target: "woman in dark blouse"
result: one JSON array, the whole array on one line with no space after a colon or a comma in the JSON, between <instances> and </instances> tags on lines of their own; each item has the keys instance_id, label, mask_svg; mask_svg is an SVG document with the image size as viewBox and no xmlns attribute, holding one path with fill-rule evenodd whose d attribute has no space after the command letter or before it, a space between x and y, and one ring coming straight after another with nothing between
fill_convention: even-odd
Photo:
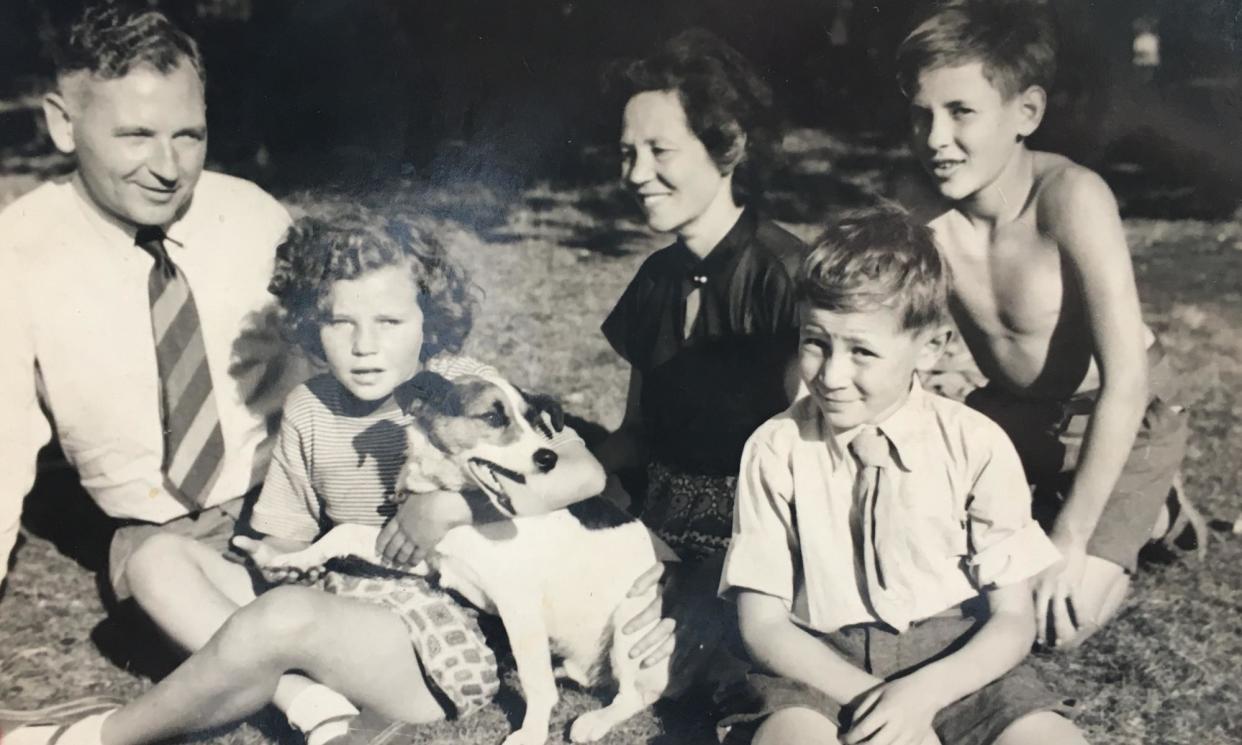
<instances>
[{"instance_id":1,"label":"woman in dark blouse","mask_svg":"<svg viewBox=\"0 0 1242 745\"><path fill-rule=\"evenodd\" d=\"M797 238L741 203L735 191L759 135L769 119L771 93L737 52L704 31L691 31L676 37L654 56L617 67L613 79L625 102L621 135L622 177L651 228L676 235L677 241L648 257L602 326L607 340L632 367L625 419L619 429L596 452L609 472L645 465L649 482L641 513L648 524L685 560L707 559L725 550L731 532L733 492L743 444L757 426L789 405L785 371L796 349L796 321L791 277L805 247Z\"/></svg>"},{"instance_id":2,"label":"woman in dark blouse","mask_svg":"<svg viewBox=\"0 0 1242 745\"><path fill-rule=\"evenodd\" d=\"M789 405L792 376L786 373L798 341L791 277L806 248L798 239L742 202L738 195L770 117L772 93L737 52L707 32L691 30L673 39L653 56L615 66L610 81L624 103L621 138L622 178L652 229L676 235L676 241L647 258L601 327L612 346L632 367L624 422L595 452L610 473L645 466L647 485L640 516L682 558L681 587L710 606L731 532L736 477L744 442L757 426ZM727 609L715 607L712 615L732 617ZM687 623L679 622L679 638Z\"/></svg>"}]
</instances>

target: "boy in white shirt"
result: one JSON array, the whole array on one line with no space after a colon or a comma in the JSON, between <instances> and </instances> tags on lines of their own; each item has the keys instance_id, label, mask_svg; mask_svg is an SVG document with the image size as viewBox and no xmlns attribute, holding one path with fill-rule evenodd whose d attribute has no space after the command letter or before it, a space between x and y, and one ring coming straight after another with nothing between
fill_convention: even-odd
<instances>
[{"instance_id":1,"label":"boy in white shirt","mask_svg":"<svg viewBox=\"0 0 1242 745\"><path fill-rule=\"evenodd\" d=\"M912 224L899 209L880 208L850 219L829 232L803 264L796 283L800 317L799 369L810 394L759 428L750 439L743 455L732 539L721 583L721 595L736 598L743 641L762 673L753 673L738 693L725 698L731 737L754 732L754 743L836 742L882 744L1084 742L1076 727L1053 710L1060 704L1021 663L1036 636L1029 580L1058 559L1056 550L1031 516L1029 491L1015 448L997 425L968 407L921 390L914 372L935 362L949 336L945 325L948 273L929 229Z\"/></svg>"}]
</instances>

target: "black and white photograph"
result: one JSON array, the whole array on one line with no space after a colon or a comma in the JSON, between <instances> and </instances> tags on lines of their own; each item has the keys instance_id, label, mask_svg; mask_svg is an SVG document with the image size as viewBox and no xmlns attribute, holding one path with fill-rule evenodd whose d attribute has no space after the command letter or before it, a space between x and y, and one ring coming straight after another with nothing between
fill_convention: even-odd
<instances>
[{"instance_id":1,"label":"black and white photograph","mask_svg":"<svg viewBox=\"0 0 1242 745\"><path fill-rule=\"evenodd\" d=\"M0 0L0 745L623 745L1228 745L1242 742L1242 123L1242 0Z\"/></svg>"}]
</instances>

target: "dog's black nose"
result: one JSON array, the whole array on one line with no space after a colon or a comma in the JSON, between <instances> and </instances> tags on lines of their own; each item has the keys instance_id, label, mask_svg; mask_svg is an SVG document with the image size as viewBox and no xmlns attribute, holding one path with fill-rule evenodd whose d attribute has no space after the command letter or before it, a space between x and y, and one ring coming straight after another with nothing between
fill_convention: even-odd
<instances>
[{"instance_id":1,"label":"dog's black nose","mask_svg":"<svg viewBox=\"0 0 1242 745\"><path fill-rule=\"evenodd\" d=\"M546 473L552 470L556 465L558 458L557 454L552 450L544 448L537 449L533 456L533 460L541 471Z\"/></svg>"}]
</instances>

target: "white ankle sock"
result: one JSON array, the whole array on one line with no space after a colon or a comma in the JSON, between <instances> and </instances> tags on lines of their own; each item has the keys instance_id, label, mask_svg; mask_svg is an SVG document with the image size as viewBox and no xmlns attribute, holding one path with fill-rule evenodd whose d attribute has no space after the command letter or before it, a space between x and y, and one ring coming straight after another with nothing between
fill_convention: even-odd
<instances>
[{"instance_id":1,"label":"white ankle sock","mask_svg":"<svg viewBox=\"0 0 1242 745\"><path fill-rule=\"evenodd\" d=\"M349 733L349 719L333 719L316 726L306 737L306 745L325 745L334 738L343 737Z\"/></svg>"},{"instance_id":2,"label":"white ankle sock","mask_svg":"<svg viewBox=\"0 0 1242 745\"><path fill-rule=\"evenodd\" d=\"M290 724L307 735L307 745L319 745L330 738L345 734L349 719L360 712L346 698L326 686L316 683L308 686L296 695L286 709L286 716Z\"/></svg>"}]
</instances>

